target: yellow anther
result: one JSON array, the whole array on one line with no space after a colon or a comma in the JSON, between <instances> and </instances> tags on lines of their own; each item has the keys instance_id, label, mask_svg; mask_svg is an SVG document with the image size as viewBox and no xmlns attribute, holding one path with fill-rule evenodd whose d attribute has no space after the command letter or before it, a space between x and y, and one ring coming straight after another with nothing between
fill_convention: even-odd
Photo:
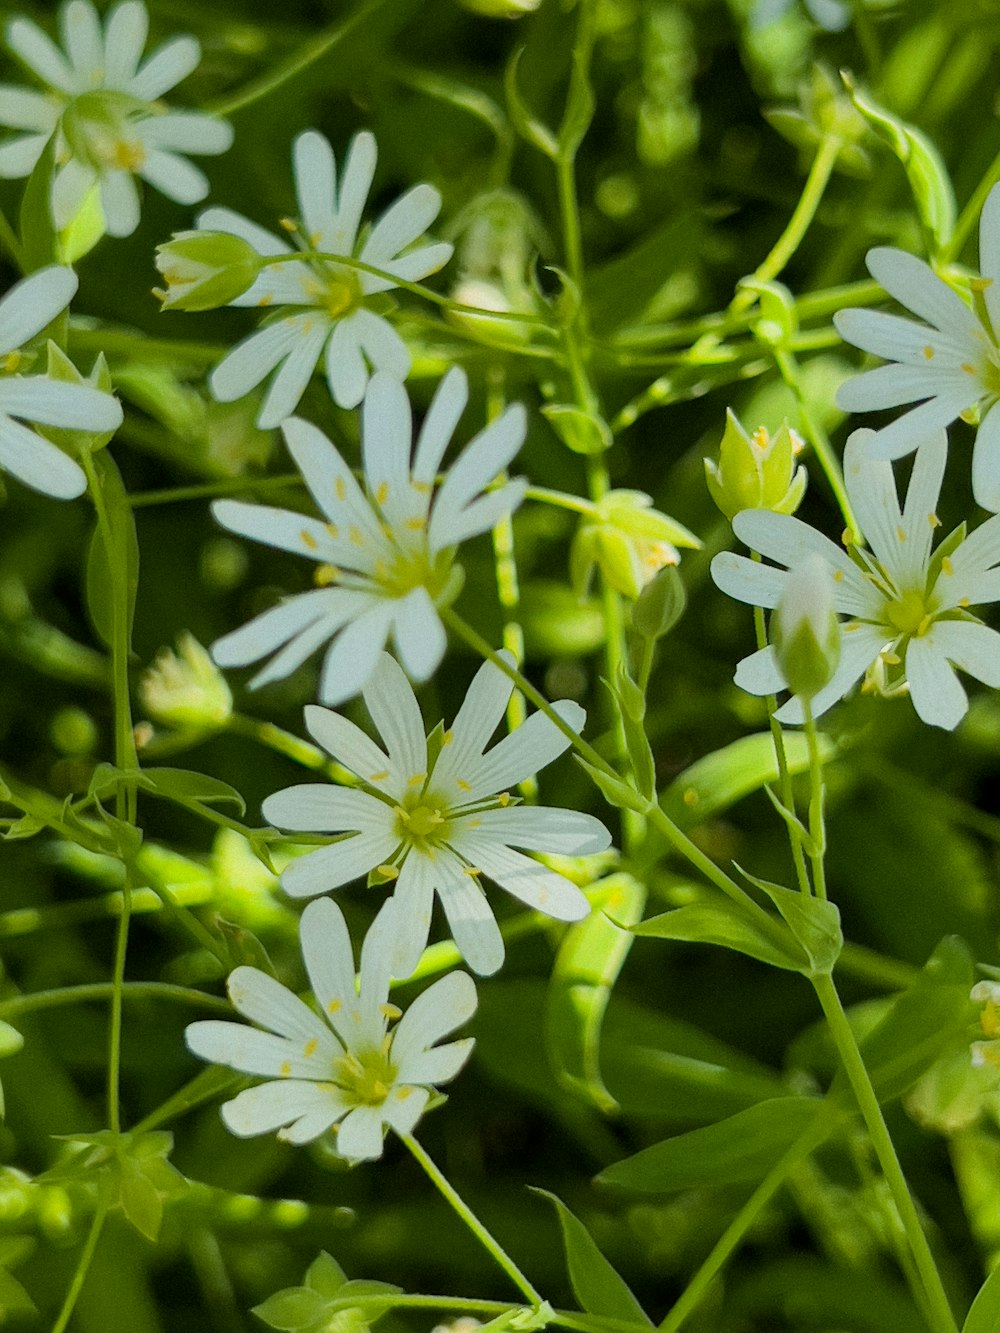
<instances>
[{"instance_id":1,"label":"yellow anther","mask_svg":"<svg viewBox=\"0 0 1000 1333\"><path fill-rule=\"evenodd\" d=\"M374 783L377 782L381 782L387 780L390 776L390 772L387 770L383 770L372 775L369 780Z\"/></svg>"},{"instance_id":2,"label":"yellow anther","mask_svg":"<svg viewBox=\"0 0 1000 1333\"><path fill-rule=\"evenodd\" d=\"M396 1089L395 1094L395 1099L402 1102L408 1099L412 1094L413 1088L409 1086L403 1086Z\"/></svg>"},{"instance_id":3,"label":"yellow anther","mask_svg":"<svg viewBox=\"0 0 1000 1333\"><path fill-rule=\"evenodd\" d=\"M432 490L432 486L428 483L424 482L413 481L411 484L413 489L419 494L422 495L430 494Z\"/></svg>"},{"instance_id":4,"label":"yellow anther","mask_svg":"<svg viewBox=\"0 0 1000 1333\"><path fill-rule=\"evenodd\" d=\"M335 540L339 538L339 529L337 525L332 523L325 523L325 530L331 538Z\"/></svg>"},{"instance_id":5,"label":"yellow anther","mask_svg":"<svg viewBox=\"0 0 1000 1333\"><path fill-rule=\"evenodd\" d=\"M761 426L751 433L751 438L754 444L762 450L766 450L770 442L769 433L766 427Z\"/></svg>"},{"instance_id":6,"label":"yellow anther","mask_svg":"<svg viewBox=\"0 0 1000 1333\"><path fill-rule=\"evenodd\" d=\"M843 545L848 548L855 544L853 534L849 528L845 528L841 536L841 540Z\"/></svg>"},{"instance_id":7,"label":"yellow anther","mask_svg":"<svg viewBox=\"0 0 1000 1333\"><path fill-rule=\"evenodd\" d=\"M22 360L22 354L19 349L15 349L4 356L0 361L0 368L5 373L12 374L16 372Z\"/></svg>"},{"instance_id":8,"label":"yellow anther","mask_svg":"<svg viewBox=\"0 0 1000 1333\"><path fill-rule=\"evenodd\" d=\"M333 998L327 1003L326 1010L328 1014L333 1015L339 1012L342 1007L342 1001L338 998Z\"/></svg>"},{"instance_id":9,"label":"yellow anther","mask_svg":"<svg viewBox=\"0 0 1000 1333\"><path fill-rule=\"evenodd\" d=\"M976 370L972 364L968 363L962 363L960 367L962 371L971 376L975 376Z\"/></svg>"},{"instance_id":10,"label":"yellow anther","mask_svg":"<svg viewBox=\"0 0 1000 1333\"><path fill-rule=\"evenodd\" d=\"M897 526L896 533L897 539L901 544L907 540L907 534L902 526Z\"/></svg>"},{"instance_id":11,"label":"yellow anther","mask_svg":"<svg viewBox=\"0 0 1000 1333\"><path fill-rule=\"evenodd\" d=\"M971 605L970 599L967 597L963 597L959 599L958 606L963 609L968 609Z\"/></svg>"},{"instance_id":12,"label":"yellow anther","mask_svg":"<svg viewBox=\"0 0 1000 1333\"><path fill-rule=\"evenodd\" d=\"M364 539L362 533L353 523L348 530L348 538L350 542L356 546L360 547L364 545Z\"/></svg>"},{"instance_id":13,"label":"yellow anther","mask_svg":"<svg viewBox=\"0 0 1000 1333\"><path fill-rule=\"evenodd\" d=\"M315 1052L318 1046L318 1039L312 1037L305 1045L303 1053L307 1058L312 1056Z\"/></svg>"},{"instance_id":14,"label":"yellow anther","mask_svg":"<svg viewBox=\"0 0 1000 1333\"><path fill-rule=\"evenodd\" d=\"M454 733L453 729L447 729L442 736L442 748L452 744L454 740Z\"/></svg>"},{"instance_id":15,"label":"yellow anther","mask_svg":"<svg viewBox=\"0 0 1000 1333\"><path fill-rule=\"evenodd\" d=\"M425 780L427 775L426 772L423 772L412 775L408 780L408 786L413 787L421 785Z\"/></svg>"},{"instance_id":16,"label":"yellow anther","mask_svg":"<svg viewBox=\"0 0 1000 1333\"><path fill-rule=\"evenodd\" d=\"M303 529L300 533L300 537L304 545L311 550L316 550L318 546L316 539L308 530Z\"/></svg>"},{"instance_id":17,"label":"yellow anther","mask_svg":"<svg viewBox=\"0 0 1000 1333\"><path fill-rule=\"evenodd\" d=\"M941 519L933 512L928 515L928 522L933 530L941 525Z\"/></svg>"},{"instance_id":18,"label":"yellow anther","mask_svg":"<svg viewBox=\"0 0 1000 1333\"><path fill-rule=\"evenodd\" d=\"M468 792L472 789L471 784L460 778L456 779L456 784L462 792Z\"/></svg>"},{"instance_id":19,"label":"yellow anther","mask_svg":"<svg viewBox=\"0 0 1000 1333\"><path fill-rule=\"evenodd\" d=\"M294 233L299 230L298 223L293 219L289 217L284 217L279 220L279 224L286 232Z\"/></svg>"},{"instance_id":20,"label":"yellow anther","mask_svg":"<svg viewBox=\"0 0 1000 1333\"><path fill-rule=\"evenodd\" d=\"M417 516L406 519L405 526L409 531L421 532L425 530L427 525L425 518Z\"/></svg>"},{"instance_id":21,"label":"yellow anther","mask_svg":"<svg viewBox=\"0 0 1000 1333\"><path fill-rule=\"evenodd\" d=\"M834 582L838 583L842 582L844 578L844 574L843 570L838 569L833 572L833 578Z\"/></svg>"},{"instance_id":22,"label":"yellow anther","mask_svg":"<svg viewBox=\"0 0 1000 1333\"><path fill-rule=\"evenodd\" d=\"M984 276L977 276L969 278L969 285L970 291L979 293L984 292L992 285L994 279Z\"/></svg>"},{"instance_id":23,"label":"yellow anther","mask_svg":"<svg viewBox=\"0 0 1000 1333\"><path fill-rule=\"evenodd\" d=\"M387 481L382 481L377 488L375 496L376 502L381 506L385 504L389 496L389 487Z\"/></svg>"},{"instance_id":24,"label":"yellow anther","mask_svg":"<svg viewBox=\"0 0 1000 1333\"><path fill-rule=\"evenodd\" d=\"M281 1064L279 1072L282 1077L289 1077L292 1071L290 1062L286 1061Z\"/></svg>"},{"instance_id":25,"label":"yellow anther","mask_svg":"<svg viewBox=\"0 0 1000 1333\"><path fill-rule=\"evenodd\" d=\"M945 575L952 576L954 573L954 569L951 559L943 556L941 564L942 570Z\"/></svg>"},{"instance_id":26,"label":"yellow anther","mask_svg":"<svg viewBox=\"0 0 1000 1333\"><path fill-rule=\"evenodd\" d=\"M901 661L900 657L894 652L890 650L886 650L881 655L884 662L890 666L898 666Z\"/></svg>"},{"instance_id":27,"label":"yellow anther","mask_svg":"<svg viewBox=\"0 0 1000 1333\"><path fill-rule=\"evenodd\" d=\"M259 298L257 305L262 308L271 306L273 304L274 300L273 294L268 293Z\"/></svg>"},{"instance_id":28,"label":"yellow anther","mask_svg":"<svg viewBox=\"0 0 1000 1333\"><path fill-rule=\"evenodd\" d=\"M308 239L309 244L312 249L319 249L322 241L322 235L319 231L310 232Z\"/></svg>"},{"instance_id":29,"label":"yellow anther","mask_svg":"<svg viewBox=\"0 0 1000 1333\"><path fill-rule=\"evenodd\" d=\"M398 1006L389 1002L386 1002L379 1006L380 1013L388 1020L395 1020L401 1017L402 1011Z\"/></svg>"},{"instance_id":30,"label":"yellow anther","mask_svg":"<svg viewBox=\"0 0 1000 1333\"><path fill-rule=\"evenodd\" d=\"M498 799L499 805L503 808L509 806L511 798L509 792L503 792L499 794Z\"/></svg>"},{"instance_id":31,"label":"yellow anther","mask_svg":"<svg viewBox=\"0 0 1000 1333\"><path fill-rule=\"evenodd\" d=\"M929 360L933 358L935 354L933 346L927 345L922 348L924 357Z\"/></svg>"},{"instance_id":32,"label":"yellow anther","mask_svg":"<svg viewBox=\"0 0 1000 1333\"><path fill-rule=\"evenodd\" d=\"M386 881L391 881L398 877L400 872L397 866L386 864L376 867L376 872L380 878Z\"/></svg>"},{"instance_id":33,"label":"yellow anther","mask_svg":"<svg viewBox=\"0 0 1000 1333\"><path fill-rule=\"evenodd\" d=\"M482 875L483 873L481 868L473 866L464 867L464 873L469 876L474 878Z\"/></svg>"},{"instance_id":34,"label":"yellow anther","mask_svg":"<svg viewBox=\"0 0 1000 1333\"><path fill-rule=\"evenodd\" d=\"M337 475L335 482L335 491L336 497L339 501L343 501L346 497L346 484L343 476Z\"/></svg>"},{"instance_id":35,"label":"yellow anther","mask_svg":"<svg viewBox=\"0 0 1000 1333\"><path fill-rule=\"evenodd\" d=\"M337 567L329 563L325 563L318 566L314 573L314 583L319 587L326 587L339 580L341 573Z\"/></svg>"}]
</instances>

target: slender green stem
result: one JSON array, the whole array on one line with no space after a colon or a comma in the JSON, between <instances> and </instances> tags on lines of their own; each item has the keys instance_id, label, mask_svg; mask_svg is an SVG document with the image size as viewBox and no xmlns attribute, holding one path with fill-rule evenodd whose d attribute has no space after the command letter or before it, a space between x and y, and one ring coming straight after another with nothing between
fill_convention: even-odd
<instances>
[{"instance_id":1,"label":"slender green stem","mask_svg":"<svg viewBox=\"0 0 1000 1333\"><path fill-rule=\"evenodd\" d=\"M810 858L812 865L814 890L817 898L826 899L825 860L826 841L825 828L825 784L822 761L820 756L817 731L809 699L802 697L802 701L805 723L804 727L809 758L810 790L809 820L810 824Z\"/></svg>"},{"instance_id":2,"label":"slender green stem","mask_svg":"<svg viewBox=\"0 0 1000 1333\"><path fill-rule=\"evenodd\" d=\"M772 281L781 273L800 245L814 218L843 144L838 135L828 133L821 140L796 207L780 237L751 277L750 282L762 283ZM749 285L737 292L730 306L730 312L740 313L753 305L758 295Z\"/></svg>"},{"instance_id":3,"label":"slender green stem","mask_svg":"<svg viewBox=\"0 0 1000 1333\"><path fill-rule=\"evenodd\" d=\"M0 209L0 247L6 250L18 271L24 273L24 256L22 247L15 231L4 213Z\"/></svg>"},{"instance_id":4,"label":"slender green stem","mask_svg":"<svg viewBox=\"0 0 1000 1333\"><path fill-rule=\"evenodd\" d=\"M244 492L266 492L302 486L302 476L298 473L269 477L247 478L232 478L220 481L187 486L138 492L129 496L130 506L134 509L165 504L184 502L219 496L225 497Z\"/></svg>"},{"instance_id":5,"label":"slender green stem","mask_svg":"<svg viewBox=\"0 0 1000 1333\"><path fill-rule=\"evenodd\" d=\"M592 516L595 512L595 507L592 501L572 494L543 487L529 486L525 492L525 498L549 504L588 516Z\"/></svg>"},{"instance_id":6,"label":"slender green stem","mask_svg":"<svg viewBox=\"0 0 1000 1333\"><path fill-rule=\"evenodd\" d=\"M826 1018L829 1030L855 1096L892 1198L898 1212L921 1283L921 1304L926 1305L929 1322L936 1333L959 1333L932 1254L904 1176L878 1100L855 1037L845 1014L833 980L829 976L820 975L810 978Z\"/></svg>"},{"instance_id":7,"label":"slender green stem","mask_svg":"<svg viewBox=\"0 0 1000 1333\"><path fill-rule=\"evenodd\" d=\"M304 43L286 59L270 67L266 73L239 89L207 104L205 110L218 116L230 116L260 101L276 92L330 52L354 31L368 23L375 12L386 5L391 0L368 0L346 19L332 26Z\"/></svg>"},{"instance_id":8,"label":"slender green stem","mask_svg":"<svg viewBox=\"0 0 1000 1333\"><path fill-rule=\"evenodd\" d=\"M85 1281L101 1234L108 1210L108 1203L100 1198L94 1214L89 1232L82 1251L70 1286L59 1314L50 1333L63 1333L68 1324Z\"/></svg>"},{"instance_id":9,"label":"slender green stem","mask_svg":"<svg viewBox=\"0 0 1000 1333\"><path fill-rule=\"evenodd\" d=\"M484 1247L493 1257L535 1309L543 1306L544 1300L518 1266L467 1205L419 1143L410 1134L400 1136L403 1142L445 1199Z\"/></svg>"},{"instance_id":10,"label":"slender green stem","mask_svg":"<svg viewBox=\"0 0 1000 1333\"><path fill-rule=\"evenodd\" d=\"M108 981L57 988L14 996L0 1001L0 1018L9 1018L28 1012L99 1000L105 1000L115 994L114 982ZM122 988L123 997L132 1000L155 999L214 1009L221 1013L233 1013L229 1001L198 990L169 983L151 982L126 982Z\"/></svg>"},{"instance_id":11,"label":"slender green stem","mask_svg":"<svg viewBox=\"0 0 1000 1333\"><path fill-rule=\"evenodd\" d=\"M705 1297L710 1287L760 1215L797 1166L822 1144L829 1134L829 1123L821 1116L817 1116L817 1121L806 1130L767 1174L744 1205L737 1212L678 1300L658 1327L658 1333L676 1333Z\"/></svg>"},{"instance_id":12,"label":"slender green stem","mask_svg":"<svg viewBox=\"0 0 1000 1333\"><path fill-rule=\"evenodd\" d=\"M1000 177L1000 152L990 163L973 193L959 215L953 234L941 257L943 262L950 263L957 259L968 237L979 218L986 199L994 185Z\"/></svg>"}]
</instances>

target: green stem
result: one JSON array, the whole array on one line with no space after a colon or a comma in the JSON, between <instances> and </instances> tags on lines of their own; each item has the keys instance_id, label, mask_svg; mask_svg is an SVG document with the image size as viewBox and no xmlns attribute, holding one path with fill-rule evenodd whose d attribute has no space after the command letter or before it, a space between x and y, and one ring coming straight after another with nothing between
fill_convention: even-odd
<instances>
[{"instance_id":1,"label":"green stem","mask_svg":"<svg viewBox=\"0 0 1000 1333\"><path fill-rule=\"evenodd\" d=\"M825 786L822 761L819 750L817 731L809 698L801 699L805 722L804 727L809 758L810 786L809 822L810 826L810 857L812 865L815 894L820 899L826 899L825 860L826 839L825 830Z\"/></svg>"},{"instance_id":2,"label":"green stem","mask_svg":"<svg viewBox=\"0 0 1000 1333\"><path fill-rule=\"evenodd\" d=\"M899 1217L920 1279L922 1304L926 1306L928 1320L936 1333L959 1333L926 1237L904 1176L876 1094L832 978L826 975L810 977L827 1021L828 1027L858 1104Z\"/></svg>"},{"instance_id":3,"label":"green stem","mask_svg":"<svg viewBox=\"0 0 1000 1333\"><path fill-rule=\"evenodd\" d=\"M838 135L828 133L821 140L796 207L780 237L749 280L756 283L772 282L783 270L801 243L815 216L843 144ZM757 298L757 292L747 285L737 292L730 306L730 312L740 313L752 306Z\"/></svg>"},{"instance_id":4,"label":"green stem","mask_svg":"<svg viewBox=\"0 0 1000 1333\"><path fill-rule=\"evenodd\" d=\"M0 247L6 249L19 273L24 273L24 255L22 247L15 231L4 213L0 210Z\"/></svg>"},{"instance_id":5,"label":"green stem","mask_svg":"<svg viewBox=\"0 0 1000 1333\"><path fill-rule=\"evenodd\" d=\"M234 478L195 485L139 492L129 496L129 503L133 509L164 504L184 502L219 496L226 497L245 492L265 492L303 486L301 474L295 473L263 478Z\"/></svg>"},{"instance_id":6,"label":"green stem","mask_svg":"<svg viewBox=\"0 0 1000 1333\"><path fill-rule=\"evenodd\" d=\"M516 1264L461 1198L420 1144L410 1134L400 1136L403 1142L445 1199L471 1231L536 1310L544 1304L544 1300Z\"/></svg>"},{"instance_id":7,"label":"green stem","mask_svg":"<svg viewBox=\"0 0 1000 1333\"><path fill-rule=\"evenodd\" d=\"M588 516L594 515L595 509L594 503L573 494L542 487L528 486L525 492L525 498L549 504Z\"/></svg>"},{"instance_id":8,"label":"green stem","mask_svg":"<svg viewBox=\"0 0 1000 1333\"><path fill-rule=\"evenodd\" d=\"M958 217L952 237L941 256L942 262L949 263L957 259L968 237L979 218L986 199L994 185L1000 177L1000 152L991 162L976 188Z\"/></svg>"},{"instance_id":9,"label":"green stem","mask_svg":"<svg viewBox=\"0 0 1000 1333\"><path fill-rule=\"evenodd\" d=\"M7 998L0 1002L0 1018L10 1018L24 1013L67 1005L107 999L115 994L114 982L98 982L45 990ZM130 999L161 999L183 1004L210 1008L222 1013L232 1015L232 1008L228 1001L201 991L169 983L155 982L126 982L123 987L123 997Z\"/></svg>"},{"instance_id":10,"label":"green stem","mask_svg":"<svg viewBox=\"0 0 1000 1333\"><path fill-rule=\"evenodd\" d=\"M70 1319L87 1276L108 1211L108 1204L103 1199L98 1202L87 1238L62 1307L50 1333L64 1333Z\"/></svg>"},{"instance_id":11,"label":"green stem","mask_svg":"<svg viewBox=\"0 0 1000 1333\"><path fill-rule=\"evenodd\" d=\"M821 1116L817 1116L817 1122L808 1128L772 1168L733 1218L676 1303L658 1327L657 1333L676 1333L703 1299L725 1264L740 1244L760 1215L797 1166L822 1144L829 1135L829 1123Z\"/></svg>"}]
</instances>

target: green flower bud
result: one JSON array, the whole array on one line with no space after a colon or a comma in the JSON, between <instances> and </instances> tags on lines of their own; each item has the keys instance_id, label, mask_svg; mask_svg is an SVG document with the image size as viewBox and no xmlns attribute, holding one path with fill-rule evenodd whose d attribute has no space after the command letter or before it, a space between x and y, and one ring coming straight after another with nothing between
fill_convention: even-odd
<instances>
[{"instance_id":1,"label":"green flower bud","mask_svg":"<svg viewBox=\"0 0 1000 1333\"><path fill-rule=\"evenodd\" d=\"M729 520L743 509L763 508L786 514L794 513L801 502L807 483L807 472L795 460L803 445L800 437L784 422L772 438L763 425L750 436L732 411L727 408L727 424L721 443L718 463L705 458L706 482L713 501Z\"/></svg>"},{"instance_id":2,"label":"green flower bud","mask_svg":"<svg viewBox=\"0 0 1000 1333\"><path fill-rule=\"evenodd\" d=\"M857 177L865 177L871 174L871 156L865 145L871 136L864 118L841 81L825 66L818 64L813 66L809 80L799 88L799 109L790 107L776 108L765 111L765 117L776 131L803 152L803 157L811 160L818 146L824 139L835 138L840 142L836 166L847 174Z\"/></svg>"},{"instance_id":3,"label":"green flower bud","mask_svg":"<svg viewBox=\"0 0 1000 1333\"><path fill-rule=\"evenodd\" d=\"M47 376L50 380L90 387L108 394L114 394L114 385L104 354L100 352L87 376L83 375L71 360L51 339L47 344ZM85 450L94 453L106 446L113 436L114 432L99 433L47 426L37 426L38 432L69 454L77 456Z\"/></svg>"},{"instance_id":4,"label":"green flower bud","mask_svg":"<svg viewBox=\"0 0 1000 1333\"><path fill-rule=\"evenodd\" d=\"M249 243L240 237L220 232L185 231L175 234L170 241L157 247L156 266L167 283L167 289L153 289L164 309L203 311L223 306L243 294L255 281L261 269L261 258Z\"/></svg>"},{"instance_id":5,"label":"green flower bud","mask_svg":"<svg viewBox=\"0 0 1000 1333\"><path fill-rule=\"evenodd\" d=\"M632 608L632 627L641 637L655 641L669 633L683 615L687 602L685 586L676 566L668 565L663 568L646 584Z\"/></svg>"},{"instance_id":6,"label":"green flower bud","mask_svg":"<svg viewBox=\"0 0 1000 1333\"><path fill-rule=\"evenodd\" d=\"M499 189L475 196L459 215L450 231L456 242L455 267L459 277L450 294L455 302L499 313L538 314L542 306L533 283L532 260L545 243L543 229L526 201L513 190ZM447 317L477 338L491 344L526 344L536 331L528 323L450 310Z\"/></svg>"},{"instance_id":7,"label":"green flower bud","mask_svg":"<svg viewBox=\"0 0 1000 1333\"><path fill-rule=\"evenodd\" d=\"M206 732L217 730L225 725L232 713L232 696L228 685L206 650L189 632L185 631L178 636L179 656L169 649L163 649L139 682L139 696L150 719L179 730Z\"/></svg>"},{"instance_id":8,"label":"green flower bud","mask_svg":"<svg viewBox=\"0 0 1000 1333\"><path fill-rule=\"evenodd\" d=\"M680 558L677 546L697 549L701 544L698 538L675 520L652 508L652 499L641 491L615 490L607 493L583 520L573 542L570 559L571 578L578 595L586 595L595 565L599 568L608 585L629 598L638 598L647 584L666 566L676 565Z\"/></svg>"},{"instance_id":9,"label":"green flower bud","mask_svg":"<svg viewBox=\"0 0 1000 1333\"><path fill-rule=\"evenodd\" d=\"M771 620L771 635L778 661L790 690L802 699L811 699L831 680L840 660L841 646L840 626L833 605L833 583L828 567L819 555L811 555L790 573Z\"/></svg>"}]
</instances>

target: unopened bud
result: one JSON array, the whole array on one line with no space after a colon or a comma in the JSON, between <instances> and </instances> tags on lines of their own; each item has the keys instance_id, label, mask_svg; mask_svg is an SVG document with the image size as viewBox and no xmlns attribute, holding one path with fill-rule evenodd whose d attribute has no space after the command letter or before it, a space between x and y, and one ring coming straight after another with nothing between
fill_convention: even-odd
<instances>
[{"instance_id":1,"label":"unopened bud","mask_svg":"<svg viewBox=\"0 0 1000 1333\"><path fill-rule=\"evenodd\" d=\"M686 609L687 597L683 581L676 566L671 565L663 568L646 584L632 608L632 625L634 630L644 638L655 641L665 636L676 624Z\"/></svg>"},{"instance_id":2,"label":"unopened bud","mask_svg":"<svg viewBox=\"0 0 1000 1333\"><path fill-rule=\"evenodd\" d=\"M175 234L170 241L157 247L156 266L167 283L166 290L155 290L163 309L202 311L221 307L242 295L255 281L261 269L261 257L245 239L228 233L205 231L186 231Z\"/></svg>"},{"instance_id":3,"label":"unopened bud","mask_svg":"<svg viewBox=\"0 0 1000 1333\"><path fill-rule=\"evenodd\" d=\"M140 681L139 692L145 710L153 720L180 730L204 732L217 730L225 725L232 713L232 696L228 685L207 651L190 633L185 631L178 636L179 656L169 649L162 650Z\"/></svg>"},{"instance_id":4,"label":"unopened bud","mask_svg":"<svg viewBox=\"0 0 1000 1333\"><path fill-rule=\"evenodd\" d=\"M678 564L680 557L677 547L699 548L701 544L697 537L674 519L653 508L651 498L641 491L614 490L605 495L582 521L572 544L570 563L572 580L578 594L585 595L595 566L599 568L607 584L625 596L635 600L663 568Z\"/></svg>"},{"instance_id":5,"label":"unopened bud","mask_svg":"<svg viewBox=\"0 0 1000 1333\"><path fill-rule=\"evenodd\" d=\"M771 620L771 635L778 661L789 689L800 698L811 699L831 680L839 663L841 650L841 633L833 602L833 582L827 565L819 555L811 555L790 573Z\"/></svg>"},{"instance_id":6,"label":"unopened bud","mask_svg":"<svg viewBox=\"0 0 1000 1333\"><path fill-rule=\"evenodd\" d=\"M721 443L718 463L705 458L706 482L713 501L730 521L740 510L761 508L791 515L797 509L805 492L807 477L805 469L796 463L796 456L802 449L802 440L785 422L772 437L763 426L749 436L733 412L727 409L727 424Z\"/></svg>"}]
</instances>

